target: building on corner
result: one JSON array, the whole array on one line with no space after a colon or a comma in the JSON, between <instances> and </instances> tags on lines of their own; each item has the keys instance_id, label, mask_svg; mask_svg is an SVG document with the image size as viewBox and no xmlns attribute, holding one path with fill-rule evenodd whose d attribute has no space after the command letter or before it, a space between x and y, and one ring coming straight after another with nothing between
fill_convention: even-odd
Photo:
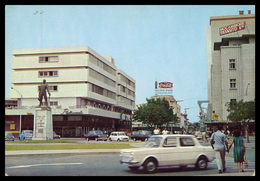
<instances>
[{"instance_id":1,"label":"building on corner","mask_svg":"<svg viewBox=\"0 0 260 181\"><path fill-rule=\"evenodd\" d=\"M53 130L63 137L80 137L85 134L90 130L96 130L109 131L121 129L131 129L131 114L135 107L135 80L126 73L116 67L114 59L110 56L104 57L85 45L84 47L43 48L35 49L22 49L12 50L12 54L11 67L13 71L11 73L11 82L13 85L10 90L10 100L17 100L17 106L10 105L6 110L6 123L14 123L16 128L21 126L21 130L28 129L33 130L33 116L35 107L39 104L38 97L38 87L45 78L51 94L49 98L49 105L52 109L53 121ZM10 125L6 124L6 131L15 133L19 133L18 129L12 130Z\"/></svg>"}]
</instances>

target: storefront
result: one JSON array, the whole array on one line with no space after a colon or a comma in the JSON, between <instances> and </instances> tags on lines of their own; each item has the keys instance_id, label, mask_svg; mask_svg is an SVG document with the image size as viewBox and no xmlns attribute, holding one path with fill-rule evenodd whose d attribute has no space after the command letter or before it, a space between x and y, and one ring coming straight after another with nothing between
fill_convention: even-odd
<instances>
[{"instance_id":1,"label":"storefront","mask_svg":"<svg viewBox=\"0 0 260 181\"><path fill-rule=\"evenodd\" d=\"M76 114L74 115L53 115L53 129L56 133L62 137L82 137L90 131L93 130L109 131L113 131L121 129L131 129L131 121L119 121L119 119L114 119L110 118L93 116L80 114ZM14 133L15 138L19 138L20 120L20 116L11 116L5 115L5 131ZM34 115L22 115L21 124L21 130L33 130Z\"/></svg>"}]
</instances>

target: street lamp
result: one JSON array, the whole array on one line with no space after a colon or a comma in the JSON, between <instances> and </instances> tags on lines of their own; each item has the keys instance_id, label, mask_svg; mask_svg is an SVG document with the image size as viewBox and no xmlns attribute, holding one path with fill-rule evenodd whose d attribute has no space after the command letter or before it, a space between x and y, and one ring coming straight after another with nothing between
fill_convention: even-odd
<instances>
[{"instance_id":1,"label":"street lamp","mask_svg":"<svg viewBox=\"0 0 260 181\"><path fill-rule=\"evenodd\" d=\"M20 124L19 131L21 135L21 119L22 115L21 115L22 101L22 94L17 90L13 87L10 88L16 91L16 92L20 94L21 98L20 105L19 104L20 112Z\"/></svg>"},{"instance_id":2,"label":"street lamp","mask_svg":"<svg viewBox=\"0 0 260 181\"><path fill-rule=\"evenodd\" d=\"M248 87L250 84L250 82L248 82L246 90L246 97L247 95Z\"/></svg>"}]
</instances>

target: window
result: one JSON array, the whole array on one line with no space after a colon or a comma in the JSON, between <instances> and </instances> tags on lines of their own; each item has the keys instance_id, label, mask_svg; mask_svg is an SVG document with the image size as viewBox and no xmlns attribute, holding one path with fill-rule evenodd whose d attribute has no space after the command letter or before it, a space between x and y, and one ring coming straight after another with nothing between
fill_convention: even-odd
<instances>
[{"instance_id":1,"label":"window","mask_svg":"<svg viewBox=\"0 0 260 181\"><path fill-rule=\"evenodd\" d=\"M68 116L68 121L82 121L82 116Z\"/></svg>"},{"instance_id":2,"label":"window","mask_svg":"<svg viewBox=\"0 0 260 181\"><path fill-rule=\"evenodd\" d=\"M230 99L230 102L236 102L236 99Z\"/></svg>"},{"instance_id":3,"label":"window","mask_svg":"<svg viewBox=\"0 0 260 181\"><path fill-rule=\"evenodd\" d=\"M180 138L180 142L181 146L195 146L194 142L192 138Z\"/></svg>"},{"instance_id":4,"label":"window","mask_svg":"<svg viewBox=\"0 0 260 181\"><path fill-rule=\"evenodd\" d=\"M50 101L50 106L58 106L58 101Z\"/></svg>"},{"instance_id":5,"label":"window","mask_svg":"<svg viewBox=\"0 0 260 181\"><path fill-rule=\"evenodd\" d=\"M53 116L53 121L63 121L63 116Z\"/></svg>"},{"instance_id":6,"label":"window","mask_svg":"<svg viewBox=\"0 0 260 181\"><path fill-rule=\"evenodd\" d=\"M58 71L39 71L39 75L40 77L45 76L58 76Z\"/></svg>"},{"instance_id":7,"label":"window","mask_svg":"<svg viewBox=\"0 0 260 181\"><path fill-rule=\"evenodd\" d=\"M235 63L235 59L229 59L229 69L236 69Z\"/></svg>"},{"instance_id":8,"label":"window","mask_svg":"<svg viewBox=\"0 0 260 181\"><path fill-rule=\"evenodd\" d=\"M56 85L54 86L48 86L50 92L51 91L57 91L58 90L58 86Z\"/></svg>"},{"instance_id":9,"label":"window","mask_svg":"<svg viewBox=\"0 0 260 181\"><path fill-rule=\"evenodd\" d=\"M39 61L40 63L47 62L58 62L58 56L49 56L47 57L39 57Z\"/></svg>"},{"instance_id":10,"label":"window","mask_svg":"<svg viewBox=\"0 0 260 181\"><path fill-rule=\"evenodd\" d=\"M230 89L236 89L236 79L230 79Z\"/></svg>"},{"instance_id":11,"label":"window","mask_svg":"<svg viewBox=\"0 0 260 181\"><path fill-rule=\"evenodd\" d=\"M162 146L167 147L176 147L177 145L177 138L175 137L167 137L164 142L164 145Z\"/></svg>"}]
</instances>

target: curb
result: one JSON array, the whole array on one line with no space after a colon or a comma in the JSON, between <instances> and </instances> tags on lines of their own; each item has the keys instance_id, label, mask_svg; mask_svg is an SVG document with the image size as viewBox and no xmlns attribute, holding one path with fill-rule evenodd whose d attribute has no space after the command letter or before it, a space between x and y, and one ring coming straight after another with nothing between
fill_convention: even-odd
<instances>
[{"instance_id":1,"label":"curb","mask_svg":"<svg viewBox=\"0 0 260 181\"><path fill-rule=\"evenodd\" d=\"M90 150L82 149L75 149L73 150L44 150L26 151L6 151L5 153L5 157L10 157L23 156L27 156L52 155L90 155L107 154L119 154L119 153L121 149L104 149L106 150L100 149L88 149Z\"/></svg>"}]
</instances>

